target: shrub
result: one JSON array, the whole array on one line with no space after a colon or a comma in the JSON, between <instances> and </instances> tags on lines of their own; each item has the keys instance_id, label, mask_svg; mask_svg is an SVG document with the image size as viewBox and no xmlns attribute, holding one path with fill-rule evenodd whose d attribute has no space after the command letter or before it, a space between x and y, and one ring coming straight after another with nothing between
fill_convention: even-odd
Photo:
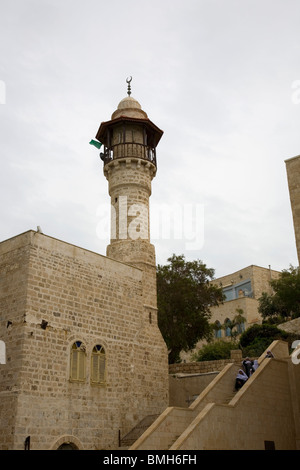
<instances>
[{"instance_id":1,"label":"shrub","mask_svg":"<svg viewBox=\"0 0 300 470\"><path fill-rule=\"evenodd\" d=\"M289 335L285 331L281 330L274 325L265 324L259 325L256 324L249 328L244 332L243 332L240 338L240 346L243 348L248 346L252 343L259 338L263 338L268 340L270 345L272 341L280 339L286 341Z\"/></svg>"},{"instance_id":2,"label":"shrub","mask_svg":"<svg viewBox=\"0 0 300 470\"><path fill-rule=\"evenodd\" d=\"M230 351L238 348L237 342L220 340L214 342L206 344L193 355L192 359L197 362L204 361L224 359L230 359Z\"/></svg>"},{"instance_id":3,"label":"shrub","mask_svg":"<svg viewBox=\"0 0 300 470\"><path fill-rule=\"evenodd\" d=\"M290 345L294 339L295 335L290 334L280 329L274 325L263 323L265 324L259 325L254 325L250 327L241 335L239 345L243 352L243 356L256 357L261 355L269 346L274 340L280 340L288 342Z\"/></svg>"},{"instance_id":4,"label":"shrub","mask_svg":"<svg viewBox=\"0 0 300 470\"><path fill-rule=\"evenodd\" d=\"M243 357L258 357L269 347L270 343L270 342L269 338L256 338L251 344L247 346L242 348L243 353Z\"/></svg>"}]
</instances>

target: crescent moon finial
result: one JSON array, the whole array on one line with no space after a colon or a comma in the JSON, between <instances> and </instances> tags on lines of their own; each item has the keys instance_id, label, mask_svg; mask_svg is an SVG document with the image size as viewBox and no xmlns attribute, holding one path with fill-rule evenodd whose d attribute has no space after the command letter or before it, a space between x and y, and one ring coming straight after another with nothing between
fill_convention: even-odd
<instances>
[{"instance_id":1,"label":"crescent moon finial","mask_svg":"<svg viewBox=\"0 0 300 470\"><path fill-rule=\"evenodd\" d=\"M128 85L128 88L127 93L129 97L131 93L131 86L130 84L132 80L132 76L131 76L127 78L126 81Z\"/></svg>"}]
</instances>

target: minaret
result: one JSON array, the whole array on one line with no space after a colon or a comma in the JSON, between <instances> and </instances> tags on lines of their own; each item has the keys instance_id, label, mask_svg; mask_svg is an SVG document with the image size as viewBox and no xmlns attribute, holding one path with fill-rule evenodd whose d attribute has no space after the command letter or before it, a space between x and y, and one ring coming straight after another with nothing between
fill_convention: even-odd
<instances>
[{"instance_id":1,"label":"minaret","mask_svg":"<svg viewBox=\"0 0 300 470\"><path fill-rule=\"evenodd\" d=\"M144 304L156 307L156 271L155 248L150 242L149 211L149 200L151 193L151 183L157 171L156 148L163 133L156 125L152 123L138 101L131 96L131 78L126 80L128 84L127 96L120 102L110 121L102 122L95 138L103 144L104 150L100 155L104 165L103 170L109 186L109 194L111 198L111 239L106 251L108 257L136 266L143 270L144 276Z\"/></svg>"}]
</instances>

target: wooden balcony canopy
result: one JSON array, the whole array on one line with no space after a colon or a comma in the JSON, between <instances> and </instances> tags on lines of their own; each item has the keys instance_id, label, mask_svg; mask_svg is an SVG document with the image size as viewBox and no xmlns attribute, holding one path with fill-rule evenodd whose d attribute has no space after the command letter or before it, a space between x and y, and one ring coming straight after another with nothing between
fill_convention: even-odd
<instances>
[{"instance_id":1,"label":"wooden balcony canopy","mask_svg":"<svg viewBox=\"0 0 300 470\"><path fill-rule=\"evenodd\" d=\"M110 146L111 131L116 125L124 123L127 127L129 123L136 124L140 124L144 129L147 135L147 144L149 147L156 148L164 132L160 129L152 122L148 119L143 119L124 116L108 121L102 122L96 135L96 139L102 143L105 146L109 148Z\"/></svg>"}]
</instances>

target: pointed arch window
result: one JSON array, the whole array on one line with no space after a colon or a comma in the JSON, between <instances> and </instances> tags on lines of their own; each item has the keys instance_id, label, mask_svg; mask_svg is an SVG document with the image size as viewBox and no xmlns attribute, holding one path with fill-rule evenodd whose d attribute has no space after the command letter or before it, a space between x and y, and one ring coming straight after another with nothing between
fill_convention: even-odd
<instances>
[{"instance_id":1,"label":"pointed arch window","mask_svg":"<svg viewBox=\"0 0 300 470\"><path fill-rule=\"evenodd\" d=\"M221 338L221 334L222 332L221 328L221 324L218 320L216 321L215 321L213 329L214 329L214 332L215 338Z\"/></svg>"},{"instance_id":2,"label":"pointed arch window","mask_svg":"<svg viewBox=\"0 0 300 470\"><path fill-rule=\"evenodd\" d=\"M70 369L70 380L75 381L84 382L86 377L86 349L84 345L81 341L77 341L73 343L71 350L71 355L70 360L71 358Z\"/></svg>"},{"instance_id":3,"label":"pointed arch window","mask_svg":"<svg viewBox=\"0 0 300 470\"><path fill-rule=\"evenodd\" d=\"M226 337L230 337L232 333L232 323L230 319L228 318L227 317L224 323L225 329L225 335Z\"/></svg>"},{"instance_id":4,"label":"pointed arch window","mask_svg":"<svg viewBox=\"0 0 300 470\"><path fill-rule=\"evenodd\" d=\"M241 323L237 323L236 327L237 331L238 334L242 334L245 330L245 323L243 322L239 322Z\"/></svg>"},{"instance_id":5,"label":"pointed arch window","mask_svg":"<svg viewBox=\"0 0 300 470\"><path fill-rule=\"evenodd\" d=\"M94 384L103 385L105 384L106 376L106 355L103 346L98 344L98 345L94 346L92 353L91 362L91 383Z\"/></svg>"}]
</instances>

